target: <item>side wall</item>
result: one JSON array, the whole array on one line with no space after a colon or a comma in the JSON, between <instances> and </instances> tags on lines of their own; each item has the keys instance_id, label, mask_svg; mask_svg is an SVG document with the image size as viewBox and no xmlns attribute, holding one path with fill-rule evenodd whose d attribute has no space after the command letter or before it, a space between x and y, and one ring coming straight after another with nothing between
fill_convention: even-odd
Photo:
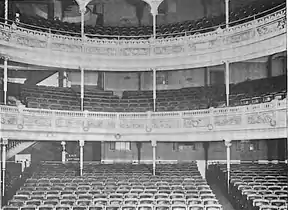
<instances>
[{"instance_id":1,"label":"side wall","mask_svg":"<svg viewBox=\"0 0 288 210\"><path fill-rule=\"evenodd\" d=\"M231 160L268 160L287 159L288 148L286 139L274 139L272 140L254 140L251 142L258 142L253 150L251 150L249 142L240 143L240 141L232 141L231 152ZM160 161L182 161L205 160L203 144L202 142L195 142L195 147L193 148L187 146L186 148L182 146L177 147L171 142L158 142L156 152L156 158ZM110 150L110 142L101 142L101 151L93 147L93 142L85 142L84 149L84 161L99 161L95 157L99 155L100 159L100 154L94 154L100 152L102 161L112 161L127 162L138 161L138 150L135 142L131 142L131 150L125 151ZM32 162L47 161L61 161L61 155L62 149L61 142L53 142L43 141L45 142L40 142L20 152L20 154L31 154ZM223 141L219 142L210 142L208 152L208 160L226 160L226 148ZM152 149L151 142L143 142L141 149L141 160L152 162ZM66 142L66 151L70 154L74 154L79 155L79 149L78 142Z\"/></svg>"},{"instance_id":2,"label":"side wall","mask_svg":"<svg viewBox=\"0 0 288 210\"><path fill-rule=\"evenodd\" d=\"M196 142L195 149L187 148L179 148L179 150L174 150L173 143L169 142L160 142L157 144L156 155L157 160L173 160L182 161L201 160L205 160L204 154L204 150L201 142ZM258 144L258 148L255 148L255 150L250 150L248 143L241 144L240 141L233 141L231 149L231 160L266 160L268 156L267 140L257 140ZM138 160L137 150L136 143L132 142L130 151L124 151L110 150L110 142L102 142L102 160L119 161L125 161L129 162ZM223 142L210 142L208 153L208 160L226 160L226 148ZM142 143L141 156L141 160L152 160L152 149L151 142ZM277 142L275 139L275 147L271 155L275 160L277 157L278 150L277 146Z\"/></svg>"},{"instance_id":3,"label":"side wall","mask_svg":"<svg viewBox=\"0 0 288 210\"><path fill-rule=\"evenodd\" d=\"M160 6L160 9L158 9L159 14L157 17L157 24L165 24L169 23L182 22L182 21L199 19L205 16L205 10L207 16L216 16L225 12L225 8L223 0L181 0L164 0ZM128 3L130 1L124 0L111 0L105 2L104 7L104 23L107 25L115 25L119 26L119 19L120 23L132 25L137 25L138 21L136 15L136 11L134 6ZM152 17L150 11L150 6L147 4L143 11L142 25L152 25ZM233 9L248 4L255 0L238 0L230 2L230 8Z\"/></svg>"},{"instance_id":4,"label":"side wall","mask_svg":"<svg viewBox=\"0 0 288 210\"><path fill-rule=\"evenodd\" d=\"M199 68L157 72L157 78L161 81L165 80L165 83L157 83L157 90L170 89L178 89L188 87L204 86L206 80L208 85L218 83L224 83L225 71L225 65L221 65L217 66L205 67ZM114 91L137 90L151 90L153 81L152 72L141 72L140 78L138 72L104 72L104 89ZM231 63L230 66L230 83L238 83L250 79L250 80L264 78L268 76L268 57L263 57L261 58L243 62ZM279 53L279 55L274 57L271 62L271 76L278 76L286 73L286 65L285 65L287 58L286 54ZM84 85L90 85L97 86L98 78L98 72L91 72L87 70L85 72ZM80 75L80 71L68 71L68 78L71 82L72 85L80 85L81 81Z\"/></svg>"},{"instance_id":5,"label":"side wall","mask_svg":"<svg viewBox=\"0 0 288 210\"><path fill-rule=\"evenodd\" d=\"M177 89L189 87L205 86L205 71L206 67L202 67L204 68L189 69L173 71L159 72L157 73L157 77L161 79L165 78L167 84L157 84L157 90L170 89ZM248 79L253 80L267 77L267 62L240 62L238 63L232 63L230 66L230 83L237 83L242 82ZM139 78L137 72L120 72L122 73L114 72L105 72L105 90L119 91L130 90L139 90ZM141 90L152 90L153 83L152 72L141 72L140 82L141 86ZM225 81L224 78L225 66L223 65L217 66L207 67L207 76L206 80L209 86L209 80L212 84L217 81L214 81L213 78L214 72L223 72L223 81ZM280 75L284 72L283 68L284 68L283 64L279 61L272 61L273 72L272 70L272 76Z\"/></svg>"}]
</instances>

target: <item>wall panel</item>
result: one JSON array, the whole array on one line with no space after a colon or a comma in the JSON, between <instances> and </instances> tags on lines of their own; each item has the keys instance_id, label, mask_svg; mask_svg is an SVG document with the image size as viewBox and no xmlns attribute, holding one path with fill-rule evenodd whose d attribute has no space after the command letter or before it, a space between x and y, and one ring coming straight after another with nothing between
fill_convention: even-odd
<instances>
[{"instance_id":1,"label":"wall panel","mask_svg":"<svg viewBox=\"0 0 288 210\"><path fill-rule=\"evenodd\" d=\"M195 150L186 148L177 150L173 150L173 143L167 142L158 142L156 152L156 160L175 160L182 161L203 160L205 159L204 154L204 149L201 142L196 142ZM231 160L263 160L267 159L267 144L266 140L259 140L258 146L259 145L258 149L253 150L249 150L249 142L244 143L241 148L235 141L232 142L231 151ZM138 159L136 143L131 142L131 151L113 151L109 150L109 143L105 142L107 143L103 143L102 149L105 151L102 151L102 160L132 161ZM226 160L226 147L224 144L224 140L220 142L210 142L208 153L208 160ZM152 160L152 149L151 142L145 142L142 144L141 155L141 160ZM277 153L277 149L274 150L274 157ZM274 143L277 144L277 141Z\"/></svg>"},{"instance_id":2,"label":"wall panel","mask_svg":"<svg viewBox=\"0 0 288 210\"><path fill-rule=\"evenodd\" d=\"M105 90L119 91L120 90L138 90L138 75L136 72L132 73L126 72L123 73L119 72L105 72Z\"/></svg>"},{"instance_id":3,"label":"wall panel","mask_svg":"<svg viewBox=\"0 0 288 210\"><path fill-rule=\"evenodd\" d=\"M272 76L277 76L285 74L286 71L285 64L286 66L284 57L278 57L274 59L272 59ZM287 58L286 59L287 61Z\"/></svg>"},{"instance_id":4,"label":"wall panel","mask_svg":"<svg viewBox=\"0 0 288 210\"><path fill-rule=\"evenodd\" d=\"M84 84L86 85L90 85L97 86L98 76L98 72L90 72L84 71ZM81 85L81 75L80 71L78 72L67 72L68 78L70 82L71 80L71 85Z\"/></svg>"},{"instance_id":5,"label":"wall panel","mask_svg":"<svg viewBox=\"0 0 288 210\"><path fill-rule=\"evenodd\" d=\"M248 79L252 80L255 79L259 79L267 77L267 66L266 62L239 62L237 63L232 63L230 66L230 83L237 83L245 81Z\"/></svg>"}]
</instances>

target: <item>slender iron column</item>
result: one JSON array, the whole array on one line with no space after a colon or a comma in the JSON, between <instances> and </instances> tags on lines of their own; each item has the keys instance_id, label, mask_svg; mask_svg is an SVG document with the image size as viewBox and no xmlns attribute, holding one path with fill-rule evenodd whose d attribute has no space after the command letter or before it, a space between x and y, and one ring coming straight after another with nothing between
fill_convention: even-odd
<instances>
[{"instance_id":1,"label":"slender iron column","mask_svg":"<svg viewBox=\"0 0 288 210\"><path fill-rule=\"evenodd\" d=\"M225 0L225 7L226 21L226 28L230 27L229 26L229 0Z\"/></svg>"},{"instance_id":2,"label":"slender iron column","mask_svg":"<svg viewBox=\"0 0 288 210\"><path fill-rule=\"evenodd\" d=\"M5 194L5 177L6 173L5 175L6 167L6 148L7 150L6 146L8 145L8 139L4 138L2 140L2 198Z\"/></svg>"},{"instance_id":3,"label":"slender iron column","mask_svg":"<svg viewBox=\"0 0 288 210\"><path fill-rule=\"evenodd\" d=\"M157 141L155 140L151 140L152 149L153 155L153 176L157 175L156 174L156 151Z\"/></svg>"},{"instance_id":4,"label":"slender iron column","mask_svg":"<svg viewBox=\"0 0 288 210\"><path fill-rule=\"evenodd\" d=\"M153 70L153 110L155 113L157 109L156 105L157 95L156 91L157 87L157 82L156 84L157 79L156 77L157 75L156 70L155 68L151 69Z\"/></svg>"},{"instance_id":5,"label":"slender iron column","mask_svg":"<svg viewBox=\"0 0 288 210\"><path fill-rule=\"evenodd\" d=\"M82 8L80 8L81 18L81 34L82 40L84 37L84 27L85 29L84 21L84 17L86 9L86 7Z\"/></svg>"},{"instance_id":6,"label":"slender iron column","mask_svg":"<svg viewBox=\"0 0 288 210\"><path fill-rule=\"evenodd\" d=\"M9 8L8 0L5 0L5 12L4 16L5 20L5 24L9 23L8 22L8 6Z\"/></svg>"},{"instance_id":7,"label":"slender iron column","mask_svg":"<svg viewBox=\"0 0 288 210\"><path fill-rule=\"evenodd\" d=\"M3 90L4 88L4 103L6 106L7 102L7 96L8 84L7 86L8 82L8 58L4 57L4 80L3 78L4 85Z\"/></svg>"},{"instance_id":8,"label":"slender iron column","mask_svg":"<svg viewBox=\"0 0 288 210\"><path fill-rule=\"evenodd\" d=\"M61 142L62 148L62 163L65 164L66 160L66 142L64 141Z\"/></svg>"},{"instance_id":9,"label":"slender iron column","mask_svg":"<svg viewBox=\"0 0 288 210\"><path fill-rule=\"evenodd\" d=\"M156 39L156 35L157 25L157 21L156 17L157 19L157 14L153 13L152 12L153 20L153 38Z\"/></svg>"},{"instance_id":10,"label":"slender iron column","mask_svg":"<svg viewBox=\"0 0 288 210\"><path fill-rule=\"evenodd\" d=\"M226 61L225 64L225 80L226 96L226 105L227 107L229 106L229 102L230 86L230 69L229 62Z\"/></svg>"},{"instance_id":11,"label":"slender iron column","mask_svg":"<svg viewBox=\"0 0 288 210\"><path fill-rule=\"evenodd\" d=\"M81 111L85 110L84 109L84 68L81 67L80 69L81 71Z\"/></svg>"},{"instance_id":12,"label":"slender iron column","mask_svg":"<svg viewBox=\"0 0 288 210\"><path fill-rule=\"evenodd\" d=\"M80 176L83 176L83 160L84 158L83 159L84 153L84 149L83 151L84 147L83 149L85 142L84 140L79 140L80 152L80 159L79 157L80 165Z\"/></svg>"},{"instance_id":13,"label":"slender iron column","mask_svg":"<svg viewBox=\"0 0 288 210\"><path fill-rule=\"evenodd\" d=\"M229 194L230 180L230 172L231 156L231 150L230 150L232 143L231 145L231 140L227 139L225 139L226 152L227 158L226 156L227 160L226 158L227 166L227 188Z\"/></svg>"}]
</instances>

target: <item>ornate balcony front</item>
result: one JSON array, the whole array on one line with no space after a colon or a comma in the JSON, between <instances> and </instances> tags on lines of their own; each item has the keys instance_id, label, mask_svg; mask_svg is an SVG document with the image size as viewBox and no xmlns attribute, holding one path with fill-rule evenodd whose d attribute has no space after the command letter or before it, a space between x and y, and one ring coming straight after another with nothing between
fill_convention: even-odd
<instances>
[{"instance_id":1,"label":"ornate balcony front","mask_svg":"<svg viewBox=\"0 0 288 210\"><path fill-rule=\"evenodd\" d=\"M217 141L225 139L237 140L254 139L262 139L283 138L287 137L287 99L280 101L276 100L269 103L236 107L222 108L203 110L171 112L123 113L106 113L82 112L60 111L45 110L25 108L20 108L8 106L0 106L1 120L1 133L2 137L11 139L40 140L76 140L101 141L150 141L154 139L158 141Z\"/></svg>"},{"instance_id":2,"label":"ornate balcony front","mask_svg":"<svg viewBox=\"0 0 288 210\"><path fill-rule=\"evenodd\" d=\"M147 70L151 68L157 68L157 70L167 70L191 68L223 64L223 61L236 62L268 55L286 50L286 8L258 19L226 29L197 35L179 37L175 38L142 40L114 40L92 39L88 38L84 39L41 32L31 30L19 27L14 27L6 25L0 25L0 55L7 56L12 60L32 64L54 67L77 69L81 66L86 70L127 71L140 71Z\"/></svg>"}]
</instances>

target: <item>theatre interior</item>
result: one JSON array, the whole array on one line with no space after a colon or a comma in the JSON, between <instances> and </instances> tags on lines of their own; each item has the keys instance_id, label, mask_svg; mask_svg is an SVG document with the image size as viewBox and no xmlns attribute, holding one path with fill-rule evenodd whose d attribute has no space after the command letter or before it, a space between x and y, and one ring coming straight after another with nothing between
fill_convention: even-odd
<instances>
[{"instance_id":1,"label":"theatre interior","mask_svg":"<svg viewBox=\"0 0 288 210\"><path fill-rule=\"evenodd\" d=\"M288 210L288 145L287 50L287 18L286 0L26 0L1 0L0 6L0 209L5 210Z\"/></svg>"}]
</instances>

